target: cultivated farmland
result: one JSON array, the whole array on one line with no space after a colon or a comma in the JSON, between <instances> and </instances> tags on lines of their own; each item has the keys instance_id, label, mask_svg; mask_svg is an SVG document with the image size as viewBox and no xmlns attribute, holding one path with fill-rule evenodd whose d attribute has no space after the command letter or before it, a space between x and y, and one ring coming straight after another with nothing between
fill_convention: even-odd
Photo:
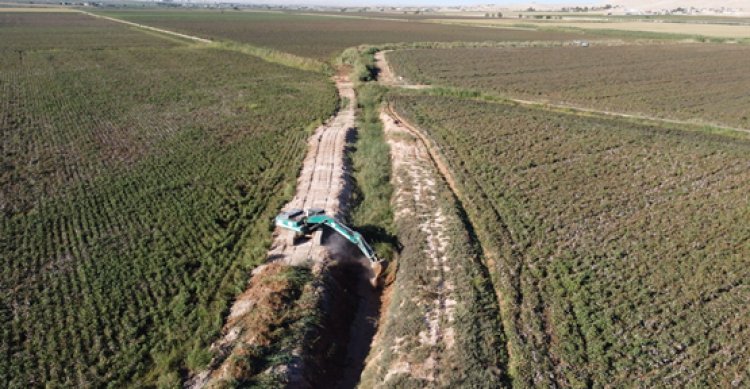
<instances>
[{"instance_id":1,"label":"cultivated farmland","mask_svg":"<svg viewBox=\"0 0 750 389\"><path fill-rule=\"evenodd\" d=\"M3 259L0 288L0 381L11 387L54 385L75 386L176 385L185 370L207 363L205 349L221 329L227 304L247 282L246 271L265 259L271 218L292 191L311 125L328 117L336 107L335 89L325 76L275 65L238 52L191 46L107 22L70 14L1 15L4 24L17 25L0 33L24 36L26 51L16 53L16 41L2 39L0 62L0 129L2 136L0 213L0 255ZM51 34L68 43L65 50L46 50ZM78 40L83 29L88 38Z\"/></svg>"},{"instance_id":2,"label":"cultivated farmland","mask_svg":"<svg viewBox=\"0 0 750 389\"><path fill-rule=\"evenodd\" d=\"M532 40L553 41L580 39L585 35L574 33L546 32L512 29L492 29L442 25L409 21L392 21L322 16L251 12L220 13L216 12L144 11L105 12L107 15L151 26L164 28L219 40L231 40L280 50L301 56L329 60L347 48L364 44L374 44L408 42L448 42L461 41L472 42L495 41L528 41Z\"/></svg>"},{"instance_id":3,"label":"cultivated farmland","mask_svg":"<svg viewBox=\"0 0 750 389\"><path fill-rule=\"evenodd\" d=\"M744 137L735 138L632 124L613 119L593 118L510 105L432 96L391 96L397 111L426 131L434 139L459 184L462 199L478 232L500 291L514 383L521 386L629 386L636 382L645 386L716 386L747 385L750 336L748 305L750 274L745 260L750 256L750 161L750 140Z\"/></svg>"},{"instance_id":4,"label":"cultivated farmland","mask_svg":"<svg viewBox=\"0 0 750 389\"><path fill-rule=\"evenodd\" d=\"M146 10L87 8L142 25L92 16L73 9L0 12L0 359L0 383L10 387L400 387L750 387L750 289L750 146L745 45L592 40L592 34L517 28L500 29L430 23L415 15L392 20L330 15L230 10L173 10L161 5ZM272 221L280 210L320 208L337 221L296 211ZM591 40L592 47L572 47L574 38Z\"/></svg>"},{"instance_id":5,"label":"cultivated farmland","mask_svg":"<svg viewBox=\"0 0 750 389\"><path fill-rule=\"evenodd\" d=\"M750 47L741 45L693 44L604 46L589 47L485 48L467 49L398 51L388 54L389 62L396 73L416 82L473 89L509 97L577 106L621 113L629 113L746 128L750 128L750 96L746 92L750 86L750 75L747 71L747 65L750 61Z\"/></svg>"},{"instance_id":6,"label":"cultivated farmland","mask_svg":"<svg viewBox=\"0 0 750 389\"><path fill-rule=\"evenodd\" d=\"M4 58L4 60L17 59L24 51L46 49L50 50L73 49L88 49L149 47L153 48L174 46L176 42L163 38L158 38L142 32L113 23L72 12L35 12L31 13L3 12L0 8L0 50L3 50L3 57L12 56L16 58Z\"/></svg>"}]
</instances>

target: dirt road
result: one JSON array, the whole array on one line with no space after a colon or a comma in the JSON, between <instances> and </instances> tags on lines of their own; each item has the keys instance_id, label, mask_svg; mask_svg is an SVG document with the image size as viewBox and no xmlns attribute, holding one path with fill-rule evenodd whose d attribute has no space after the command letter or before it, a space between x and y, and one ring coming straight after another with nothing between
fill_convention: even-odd
<instances>
[{"instance_id":1,"label":"dirt road","mask_svg":"<svg viewBox=\"0 0 750 389\"><path fill-rule=\"evenodd\" d=\"M190 40L197 42L204 43L212 43L212 41L208 39L202 38L195 36L176 32L159 28L149 26L137 23L111 17L96 14L80 10L76 10L79 12L89 16L127 25L172 36Z\"/></svg>"},{"instance_id":2,"label":"dirt road","mask_svg":"<svg viewBox=\"0 0 750 389\"><path fill-rule=\"evenodd\" d=\"M324 209L329 215L341 218L346 210L344 206L350 193L345 158L346 145L354 133L356 101L352 83L346 78L336 78L336 84L340 97L345 104L333 119L318 128L309 141L308 152L301 172L297 182L297 189L294 199L285 206L283 210L318 208ZM290 245L291 231L278 231L269 253L269 260L290 265L299 265L310 259L318 261L325 257L325 247L315 245L314 239L294 245Z\"/></svg>"},{"instance_id":3,"label":"dirt road","mask_svg":"<svg viewBox=\"0 0 750 389\"><path fill-rule=\"evenodd\" d=\"M406 376L425 382L440 382L441 359L452 352L454 344L455 288L449 273L454 270L456 259L448 256L451 243L448 219L456 216L444 212L439 193L445 186L424 144L412 131L383 110L380 116L391 152L391 160L393 168L392 181L394 188L394 208L396 223L416 223L421 242L405 242L416 244L422 247L419 257L419 267L423 273L419 278L421 285L415 289L413 283L406 279L396 279L390 292L395 296L415 296L408 301L392 302L381 333L372 348L375 352L368 361L366 373L367 384L376 387L388 387ZM401 329L397 324L400 317L404 317L419 311L421 318L413 323L419 323L419 328ZM415 307L413 299L421 295ZM406 346L408 337L413 344Z\"/></svg>"}]
</instances>

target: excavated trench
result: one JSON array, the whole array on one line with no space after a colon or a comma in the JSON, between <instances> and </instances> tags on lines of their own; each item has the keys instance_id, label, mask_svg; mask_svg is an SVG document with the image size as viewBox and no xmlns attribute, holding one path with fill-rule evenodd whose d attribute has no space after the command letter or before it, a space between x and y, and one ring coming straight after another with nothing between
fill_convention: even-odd
<instances>
[{"instance_id":1,"label":"excavated trench","mask_svg":"<svg viewBox=\"0 0 750 389\"><path fill-rule=\"evenodd\" d=\"M320 244L326 249L329 256L315 281L319 292L315 313L320 320L312 326L302 339L303 347L299 364L294 367L298 370L289 375L287 387L300 388L338 388L345 389L357 387L377 326L380 309L380 297L381 289L371 284L372 272L367 259L363 257L358 248L337 234L325 229Z\"/></svg>"}]
</instances>

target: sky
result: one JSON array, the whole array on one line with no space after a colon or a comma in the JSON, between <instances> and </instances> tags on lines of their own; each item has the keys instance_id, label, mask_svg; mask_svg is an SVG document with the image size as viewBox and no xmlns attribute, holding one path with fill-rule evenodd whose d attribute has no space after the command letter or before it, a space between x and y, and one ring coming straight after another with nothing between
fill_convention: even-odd
<instances>
[{"instance_id":1,"label":"sky","mask_svg":"<svg viewBox=\"0 0 750 389\"><path fill-rule=\"evenodd\" d=\"M268 4L271 3L275 4L292 5L343 6L355 6L359 7L364 6L470 6L490 4L496 5L502 7L513 7L519 5L525 5L534 4L543 5L574 4L584 6L589 5L604 4L604 1L590 0L486 0L270 0L266 1L260 0L252 0L248 3Z\"/></svg>"}]
</instances>

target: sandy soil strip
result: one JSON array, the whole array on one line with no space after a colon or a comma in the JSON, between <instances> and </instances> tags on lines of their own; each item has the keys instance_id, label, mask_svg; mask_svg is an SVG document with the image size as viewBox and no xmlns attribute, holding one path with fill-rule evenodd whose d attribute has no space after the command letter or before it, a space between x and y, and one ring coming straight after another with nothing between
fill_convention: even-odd
<instances>
[{"instance_id":1,"label":"sandy soil strip","mask_svg":"<svg viewBox=\"0 0 750 389\"><path fill-rule=\"evenodd\" d=\"M345 163L345 147L354 130L355 122L356 98L352 83L347 79L339 77L335 80L340 97L347 103L332 120L318 128L309 141L308 153L305 159L303 167L297 182L297 191L295 197L284 207L285 211L292 209L322 208L330 215L341 218L345 210L345 201L350 193L347 180L348 172ZM313 239L290 246L290 239L294 232L280 231L275 237L269 255L270 260L291 265L301 265L311 258L318 260L323 257L319 251L323 246L315 246Z\"/></svg>"},{"instance_id":2,"label":"sandy soil strip","mask_svg":"<svg viewBox=\"0 0 750 389\"><path fill-rule=\"evenodd\" d=\"M449 234L446 227L446 216L438 201L438 182L441 178L425 146L410 130L383 110L380 116L391 152L393 168L394 202L396 220L416 222L423 237L424 269L424 292L411 297L414 303L423 307L424 316L418 334L418 350L429 350L426 358L413 355L415 349L399 347L399 341L389 350L395 357L390 360L388 366L378 366L383 363L379 355L375 355L367 364L386 370L385 379L375 386L388 387L391 380L397 380L402 374L433 383L439 380L441 354L451 351L454 344L454 331L452 327L455 314L454 287L447 276L451 271L451 260L448 256ZM397 280L392 288L409 288L414 286L399 284ZM391 315L385 320L398 320L398 315ZM381 349L388 345L375 345L372 350ZM399 293L394 289L390 293ZM397 312L400 307L393 307ZM424 295L430 296L426 301Z\"/></svg>"}]
</instances>

